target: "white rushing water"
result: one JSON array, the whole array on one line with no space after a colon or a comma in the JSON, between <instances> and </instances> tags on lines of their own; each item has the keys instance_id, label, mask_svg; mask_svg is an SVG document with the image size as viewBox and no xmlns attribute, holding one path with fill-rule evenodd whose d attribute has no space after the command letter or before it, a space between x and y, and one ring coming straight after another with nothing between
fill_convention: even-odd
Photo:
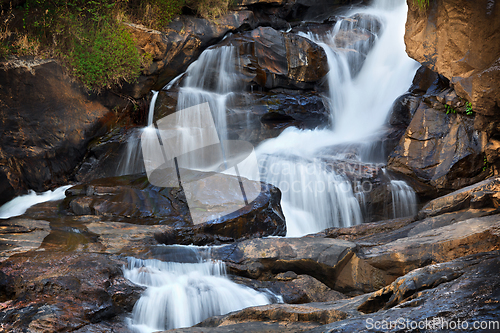
<instances>
[{"instance_id":1,"label":"white rushing water","mask_svg":"<svg viewBox=\"0 0 500 333\"><path fill-rule=\"evenodd\" d=\"M404 1L375 0L371 7L356 11L377 16L382 24L382 32L375 39L375 45L361 65L362 58L354 58L335 44L336 35L343 29L348 29L351 21L339 21L327 36L304 35L325 48L330 68L328 76L329 90L325 100L331 111L333 125L331 129L319 130L303 130L288 128L279 137L263 142L257 149L262 180L278 186L282 192L282 206L287 222L287 236L300 236L334 226L350 226L362 222L365 194L354 193L349 179L333 170L324 162L325 148L341 144L356 144L369 153L359 154L358 160L364 161L377 147L371 144L377 140L378 132L385 122L393 101L408 89L417 68L417 63L408 58L404 49L403 36L407 8ZM211 261L197 255L197 259L189 262L129 259L128 267L124 269L126 278L148 288L135 306L129 326L138 333L192 326L210 316L223 314L250 306L270 304L274 297L231 282L226 276L224 263ZM235 68L235 50L230 46L206 50L189 68L180 89L177 109L182 110L201 103L209 102L220 142L227 138L226 119L226 103L240 86ZM392 195L393 217L415 214L416 200L413 190L403 181L391 180L388 188ZM358 43L358 52L367 52L368 44ZM153 119L153 104L148 118ZM176 247L193 250L197 247ZM343 159L349 154L339 153ZM189 118L186 123L197 122Z\"/></svg>"},{"instance_id":2,"label":"white rushing water","mask_svg":"<svg viewBox=\"0 0 500 333\"><path fill-rule=\"evenodd\" d=\"M49 201L53 201L60 200L65 198L65 191L73 185L66 185L68 186L63 186L56 189L40 193L30 190L28 194L19 196L6 203L0 207L0 218L3 219L21 215L25 213L27 209L37 204Z\"/></svg>"},{"instance_id":3,"label":"white rushing water","mask_svg":"<svg viewBox=\"0 0 500 333\"><path fill-rule=\"evenodd\" d=\"M288 236L299 236L320 231L329 227L345 227L361 223L365 212L364 201L365 195L353 192L350 180L340 173L331 170L320 157L329 154L334 159L346 159L340 150L335 156L323 150L338 145L358 145L357 161L368 163L385 162L385 155L378 139L394 100L406 91L410 84L419 64L405 55L404 36L407 7L405 1L385 0L375 0L370 7L354 9L346 15L362 14L355 19L350 18L338 21L327 35L302 34L322 47L326 53L330 70L327 76L329 89L324 99L331 113L332 128L320 130L301 130L289 127L279 137L265 141L256 150L262 176L252 178L270 183L280 188L282 195L282 206L287 222ZM230 45L206 49L186 72L179 90L177 110L182 110L203 103L209 103L220 143L227 139L226 105L243 87L236 48ZM392 217L412 213L416 207L412 188L400 181L397 185L387 187L394 194ZM376 17L381 25L380 33L345 49L342 44L343 34L353 28L370 30L374 21L370 19L364 20L362 15ZM136 163L140 144L137 135L129 140L127 159L119 166L120 174L127 174L138 169ZM156 92L152 100L147 124L152 124ZM197 119L184 119L177 123L196 123ZM179 113L193 118L196 113ZM242 175L253 174L241 168ZM190 146L188 140L181 143ZM181 79L180 75L174 81Z\"/></svg>"},{"instance_id":4,"label":"white rushing water","mask_svg":"<svg viewBox=\"0 0 500 333\"><path fill-rule=\"evenodd\" d=\"M390 180L390 190L392 197L392 218L413 216L417 214L417 200L415 192L406 182L399 180Z\"/></svg>"},{"instance_id":5,"label":"white rushing water","mask_svg":"<svg viewBox=\"0 0 500 333\"><path fill-rule=\"evenodd\" d=\"M408 89L418 67L416 62L408 57L405 51L404 36L407 6L404 1L377 0L371 7L361 10L354 10L346 16L356 13L368 14L378 17L382 24L382 32L376 37L375 46L367 55L362 65L358 63L361 59L353 59L350 52L337 48L335 41L336 35L353 23L349 20L337 22L331 32L324 37L311 34L303 35L323 47L327 55L330 70L328 75L329 93L326 100L331 112L333 129L306 131L291 128L287 129L277 138L268 140L258 147L257 152L261 159L260 165L264 166L263 181L274 184L282 190L282 205L287 223L287 236L300 236L335 226L350 226L362 222L362 209L347 179L332 172L325 172L325 166L316 160L324 148L345 143L365 143L369 146L377 137L377 133L385 123L393 101ZM410 206L416 205L415 201L409 202L403 201L412 196L406 192L407 196L398 194L393 203L407 208L394 208L395 213L407 213ZM357 52L364 52L367 48L366 42L357 44ZM357 76L352 77L352 66L361 68ZM401 194L400 187L390 186ZM407 184L405 188L408 192L413 191Z\"/></svg>"},{"instance_id":6,"label":"white rushing water","mask_svg":"<svg viewBox=\"0 0 500 333\"><path fill-rule=\"evenodd\" d=\"M169 262L164 262L154 259L144 260L129 258L128 265L124 270L125 277L139 285L148 287L134 307L129 326L136 332L147 333L168 329L192 326L211 316L220 315L252 306L271 304L272 295L256 291L243 285L236 284L227 278L224 262L199 259L198 262L189 263ZM184 247L189 249L194 247Z\"/></svg>"}]
</instances>

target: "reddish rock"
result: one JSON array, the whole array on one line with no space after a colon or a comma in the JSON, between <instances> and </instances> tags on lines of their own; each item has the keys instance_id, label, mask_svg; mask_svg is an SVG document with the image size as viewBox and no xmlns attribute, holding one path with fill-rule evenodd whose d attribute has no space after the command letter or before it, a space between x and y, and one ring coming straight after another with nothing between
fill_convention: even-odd
<instances>
[{"instance_id":1,"label":"reddish rock","mask_svg":"<svg viewBox=\"0 0 500 333\"><path fill-rule=\"evenodd\" d=\"M123 277L121 268L126 262L115 256L89 253L57 253L33 251L11 257L0 264L0 300L2 301L0 309L0 320L4 329L11 332L22 332L28 329L37 332L64 332L73 331L90 323L103 321L132 310L133 306L138 299L143 288L134 285Z\"/></svg>"},{"instance_id":2,"label":"reddish rock","mask_svg":"<svg viewBox=\"0 0 500 333\"><path fill-rule=\"evenodd\" d=\"M105 123L111 112L99 102L96 96L90 95L77 83L72 80L60 64L52 60L19 61L0 64L0 201L0 205L28 189L43 191L55 186L67 183L71 173L84 156L88 142Z\"/></svg>"},{"instance_id":3,"label":"reddish rock","mask_svg":"<svg viewBox=\"0 0 500 333\"><path fill-rule=\"evenodd\" d=\"M493 2L485 0L472 1L460 0L443 0L431 1L428 9L420 10L412 1L408 0L409 10L405 36L406 48L408 55L432 70L447 77L454 86L458 95L470 101L474 110L479 113L486 115L493 115L498 112L498 108L500 104L500 71L499 67L500 55L500 22L498 18L500 14L500 7Z\"/></svg>"}]
</instances>

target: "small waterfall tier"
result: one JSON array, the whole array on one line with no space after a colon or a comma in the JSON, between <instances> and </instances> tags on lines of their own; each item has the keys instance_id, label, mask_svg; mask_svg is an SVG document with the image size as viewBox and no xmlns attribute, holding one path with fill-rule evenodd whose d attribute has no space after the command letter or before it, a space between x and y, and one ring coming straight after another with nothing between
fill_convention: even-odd
<instances>
[{"instance_id":1,"label":"small waterfall tier","mask_svg":"<svg viewBox=\"0 0 500 333\"><path fill-rule=\"evenodd\" d=\"M225 314L248 307L268 304L281 300L270 293L260 292L233 282L227 277L225 265L223 262L204 259L205 255L195 247L185 246L172 246L164 248L170 248L175 253L180 253L180 260L192 262L166 262L155 259L142 260L134 258L128 258L128 265L124 269L124 274L130 281L147 288L134 307L132 316L129 320L129 326L136 332L147 333L164 330L192 326L212 316Z\"/></svg>"}]
</instances>

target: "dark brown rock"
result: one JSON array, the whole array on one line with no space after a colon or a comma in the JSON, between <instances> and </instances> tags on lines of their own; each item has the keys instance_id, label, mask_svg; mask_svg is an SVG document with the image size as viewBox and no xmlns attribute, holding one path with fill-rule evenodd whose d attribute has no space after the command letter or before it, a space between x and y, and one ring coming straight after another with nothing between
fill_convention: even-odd
<instances>
[{"instance_id":1,"label":"dark brown rock","mask_svg":"<svg viewBox=\"0 0 500 333\"><path fill-rule=\"evenodd\" d=\"M0 317L4 329L13 332L20 332L29 329L38 332L72 331L90 323L102 321L132 310L133 306L138 299L143 288L134 285L123 277L121 269L125 262L118 258L113 256L99 254L75 254L43 252L28 252L11 257L0 264L0 271L3 277L0 281L3 299L3 305L0 311Z\"/></svg>"},{"instance_id":2,"label":"dark brown rock","mask_svg":"<svg viewBox=\"0 0 500 333\"><path fill-rule=\"evenodd\" d=\"M430 266L416 270L400 278L390 285L373 294L359 306L358 310L369 314L356 316L313 329L309 332L317 333L324 332L374 332L376 323L383 331L389 330L390 323L396 323L390 331L395 332L438 331L444 332L453 330L451 325L466 322L468 326L467 330L471 330L474 322L485 322L488 326L484 329L478 331L491 332L499 331L500 327L497 319L500 311L498 304L500 300L498 272L500 271L500 259L498 251L472 255L449 262ZM414 328L420 321L422 326L427 322L437 326L426 326L425 330Z\"/></svg>"},{"instance_id":3,"label":"dark brown rock","mask_svg":"<svg viewBox=\"0 0 500 333\"><path fill-rule=\"evenodd\" d=\"M437 189L437 193L446 193L446 191L455 190L483 179L487 176L487 172L483 172L484 161L481 151L481 139L473 127L473 121L471 117L458 113L446 113L443 104L436 101L433 106L442 105L442 110L430 107L425 103L421 103L399 143L395 150L390 155L388 165L389 170L405 174L423 183L427 183Z\"/></svg>"},{"instance_id":4,"label":"dark brown rock","mask_svg":"<svg viewBox=\"0 0 500 333\"><path fill-rule=\"evenodd\" d=\"M321 282L314 278L308 275L298 275L291 271L280 273L275 276L275 281L261 281L240 277L233 277L232 280L237 283L243 284L256 290L269 291L282 297L284 303L291 304L300 304L312 302L323 302L339 300L347 297L339 292L331 289Z\"/></svg>"},{"instance_id":5,"label":"dark brown rock","mask_svg":"<svg viewBox=\"0 0 500 333\"><path fill-rule=\"evenodd\" d=\"M226 33L253 28L257 25L253 12L249 11L240 11L236 12L230 12L213 21L189 16L182 16L173 20L163 32L150 29L140 25L127 24L136 42L141 54L149 54L152 58L151 64L143 70L142 74L137 83L133 84L125 84L120 91L137 99L146 96L151 89L160 90L170 81L186 70L189 65L196 60L203 50L224 37Z\"/></svg>"},{"instance_id":6,"label":"dark brown rock","mask_svg":"<svg viewBox=\"0 0 500 333\"><path fill-rule=\"evenodd\" d=\"M0 137L0 175L1 183L0 204L4 203L16 195L20 195L26 188L43 191L55 186L67 183L71 173L84 156L87 144L105 123L106 118L111 112L99 102L96 96L89 95L82 86L73 81L59 64L53 60L23 61L19 60L0 65Z\"/></svg>"},{"instance_id":7,"label":"dark brown rock","mask_svg":"<svg viewBox=\"0 0 500 333\"><path fill-rule=\"evenodd\" d=\"M374 267L393 275L402 275L414 269L436 263L449 261L473 253L480 253L500 249L500 223L497 215L470 219L438 228L425 231L378 246L364 248L357 255Z\"/></svg>"},{"instance_id":8,"label":"dark brown rock","mask_svg":"<svg viewBox=\"0 0 500 333\"><path fill-rule=\"evenodd\" d=\"M419 218L423 218L440 215L446 213L471 208L469 209L490 208L497 209L500 204L500 179L496 177L492 177L473 185L461 189L433 200L424 206L418 215Z\"/></svg>"},{"instance_id":9,"label":"dark brown rock","mask_svg":"<svg viewBox=\"0 0 500 333\"><path fill-rule=\"evenodd\" d=\"M298 274L307 274L317 279L329 287L333 289L336 277L353 254L356 245L347 241L332 239L312 237L290 238L282 239L278 238L258 239L249 240L213 249L212 254L213 258L225 261L230 271L236 274L252 278L271 279L273 274L292 271Z\"/></svg>"},{"instance_id":10,"label":"dark brown rock","mask_svg":"<svg viewBox=\"0 0 500 333\"><path fill-rule=\"evenodd\" d=\"M414 115L416 111L419 106L422 99L420 96L410 93L406 93L395 100L392 107L389 117L389 122L391 126L400 127L406 129Z\"/></svg>"},{"instance_id":11,"label":"dark brown rock","mask_svg":"<svg viewBox=\"0 0 500 333\"><path fill-rule=\"evenodd\" d=\"M224 40L220 45L234 45L240 54L237 61L243 67L239 69L247 77L246 81L270 89L278 87L296 89L313 88L316 83L327 74L328 68L326 54L322 48L305 38L291 33L285 33L277 31L269 27L261 27L249 32L236 34Z\"/></svg>"},{"instance_id":12,"label":"dark brown rock","mask_svg":"<svg viewBox=\"0 0 500 333\"><path fill-rule=\"evenodd\" d=\"M0 220L1 249L0 253L0 262L15 254L26 252L37 249L42 243L44 239L50 232L50 226L48 221L27 219L25 218L11 218L13 219Z\"/></svg>"},{"instance_id":13,"label":"dark brown rock","mask_svg":"<svg viewBox=\"0 0 500 333\"><path fill-rule=\"evenodd\" d=\"M220 174L205 178L201 178L200 182L204 182L197 194L198 198L204 197L211 199L205 203L205 209L199 208L210 215L215 214L221 217L215 220L194 225L190 213L183 191L179 188L162 188L151 185L144 174L127 176L99 179L83 185L77 185L68 190L63 206L69 214L80 215L93 215L102 216L101 220L107 220L152 225L161 224L171 227L157 230L155 237L159 242L169 244L190 244L203 245L222 242L228 242L244 238L274 235L284 235L286 231L286 225L281 212L280 203L281 194L277 188L257 182L250 182L260 189L260 193L254 201L245 207L233 210L233 192L228 191L215 194L211 191L212 187L206 182L217 181L219 186L229 181L235 177Z\"/></svg>"}]
</instances>

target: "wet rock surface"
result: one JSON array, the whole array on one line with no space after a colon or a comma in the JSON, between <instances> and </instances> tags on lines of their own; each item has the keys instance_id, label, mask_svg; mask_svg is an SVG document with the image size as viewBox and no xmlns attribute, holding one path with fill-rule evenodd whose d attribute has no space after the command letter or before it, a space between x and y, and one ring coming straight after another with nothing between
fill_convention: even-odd
<instances>
[{"instance_id":1,"label":"wet rock surface","mask_svg":"<svg viewBox=\"0 0 500 333\"><path fill-rule=\"evenodd\" d=\"M278 273L293 271L298 274L308 274L331 287L336 276L351 257L356 246L355 244L347 241L323 238L306 237L302 238L274 239L255 239L215 248L212 253L213 258L225 261L230 271L241 275L256 279L266 279Z\"/></svg>"},{"instance_id":2,"label":"wet rock surface","mask_svg":"<svg viewBox=\"0 0 500 333\"><path fill-rule=\"evenodd\" d=\"M499 207L500 185L500 179L497 177L492 177L478 183L474 184L433 200L426 204L419 213L419 217L422 218L439 215L446 213L468 208L472 209L489 208L495 210Z\"/></svg>"},{"instance_id":3,"label":"wet rock surface","mask_svg":"<svg viewBox=\"0 0 500 333\"><path fill-rule=\"evenodd\" d=\"M135 98L141 98L147 95L151 89L159 90L178 75L184 72L191 63L195 61L204 49L223 38L226 33L249 29L256 27L257 22L252 11L244 11L230 12L214 21L188 16L183 16L172 21L164 31L153 30L139 25L127 24L137 42L138 47L142 53L149 53L152 57L152 62L148 68L144 69L141 76L136 84L128 84L123 87L122 92Z\"/></svg>"},{"instance_id":4,"label":"wet rock surface","mask_svg":"<svg viewBox=\"0 0 500 333\"><path fill-rule=\"evenodd\" d=\"M289 271L277 274L274 281L265 281L253 280L248 278L238 277L233 277L232 280L238 283L243 284L257 290L270 291L282 297L284 303L291 304L300 304L312 302L322 302L338 300L346 298L346 296L339 292L331 289L324 284L309 275L298 275L292 271Z\"/></svg>"},{"instance_id":5,"label":"wet rock surface","mask_svg":"<svg viewBox=\"0 0 500 333\"><path fill-rule=\"evenodd\" d=\"M285 235L286 228L280 206L280 193L277 188L257 182L252 182L260 192L254 201L243 207L235 206L235 198L239 203L241 194L235 193L230 191L215 193L210 190L215 188L206 182L217 182L220 187L226 182L234 181L235 177L220 174L200 179L199 188L192 189L200 201L196 209L205 211L210 216L214 215L218 218L203 223L194 225L184 192L179 188L162 188L151 185L144 174L139 175L107 178L93 181L85 185L77 185L68 190L63 206L67 214L80 216L85 215L103 216L103 221L117 221L142 224L161 224L169 227L158 231L155 237L159 242L167 244L190 244L203 245L224 242L230 242L238 239L274 235ZM236 199L233 195L239 195Z\"/></svg>"},{"instance_id":6,"label":"wet rock surface","mask_svg":"<svg viewBox=\"0 0 500 333\"><path fill-rule=\"evenodd\" d=\"M494 114L500 103L498 89L486 88L497 86L500 75L498 68L498 58L500 54L499 44L490 42L499 38L499 22L495 18L499 13L499 6L489 5L487 0L470 3L460 0L452 1L435 1L427 11L421 11L409 1L409 12L406 26L405 41L408 54L428 68L443 75L452 81L458 94L472 103L472 108L483 115ZM478 22L475 24L468 24L468 22Z\"/></svg>"},{"instance_id":7,"label":"wet rock surface","mask_svg":"<svg viewBox=\"0 0 500 333\"><path fill-rule=\"evenodd\" d=\"M406 326L397 327L402 317L402 325L413 325L412 322L440 320L438 324L448 322L466 321L471 325L476 321L489 321L491 325L498 325L497 317L499 310L497 304L500 298L496 276L500 268L500 254L497 250L468 256L444 263L438 264L415 270L399 278L391 284L379 291L345 300L297 305L279 304L250 308L223 316L210 318L190 329L176 329L167 332L234 332L238 329L247 329L252 332L262 331L273 332L358 332L372 332L377 322L379 327L396 322L392 330L398 332L417 331L418 327ZM448 331L450 326L437 326L429 329ZM499 326L492 326L492 332Z\"/></svg>"},{"instance_id":8,"label":"wet rock surface","mask_svg":"<svg viewBox=\"0 0 500 333\"><path fill-rule=\"evenodd\" d=\"M233 45L238 51L239 57L238 61L242 66L242 73L247 77L246 81L268 89L280 87L295 89L313 88L316 83L325 76L328 70L326 55L321 47L307 39L294 34L281 32L268 27L261 27L252 31L234 35L229 37L218 45L224 46Z\"/></svg>"},{"instance_id":9,"label":"wet rock surface","mask_svg":"<svg viewBox=\"0 0 500 333\"><path fill-rule=\"evenodd\" d=\"M413 269L421 267L438 262L443 262L473 253L485 252L498 249L500 242L498 230L500 226L497 215L470 219L405 237L383 245L363 249L359 255L371 265L394 275L400 275L408 272Z\"/></svg>"}]
</instances>

